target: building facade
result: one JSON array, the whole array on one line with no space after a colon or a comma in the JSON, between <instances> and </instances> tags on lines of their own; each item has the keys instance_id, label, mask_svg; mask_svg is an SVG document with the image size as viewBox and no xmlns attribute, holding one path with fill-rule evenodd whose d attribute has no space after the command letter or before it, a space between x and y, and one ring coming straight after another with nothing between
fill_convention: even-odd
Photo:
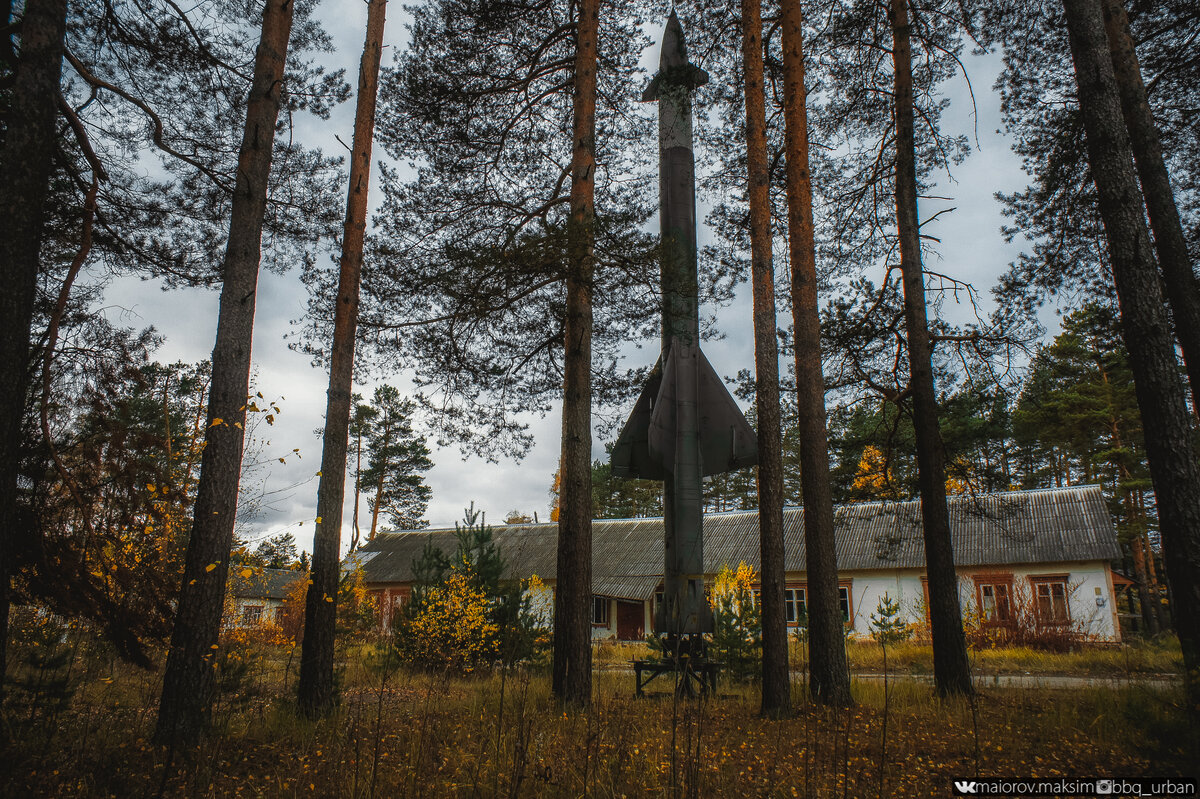
<instances>
[{"instance_id":1,"label":"building facade","mask_svg":"<svg viewBox=\"0 0 1200 799\"><path fill-rule=\"evenodd\" d=\"M950 497L949 506L963 614L971 624L999 629L1021 625L1069 628L1088 640L1118 642L1116 581L1110 564L1121 556L1113 523L1099 486L1087 486ZM899 604L901 618L918 629L927 623L923 536L919 501L846 504L835 509L840 600L848 635L869 636L871 618L885 596ZM595 520L593 528L593 636L637 641L653 631L654 608L661 599L663 572L663 519ZM412 565L430 541L449 555L457 547L453 529L383 533L345 560L344 569L361 568L365 582L379 601L381 625L386 628L392 612L409 597L414 579ZM752 511L711 514L704 516L704 567L710 582L723 566L735 567L743 562L759 570L758 512ZM555 583L557 523L496 526L493 533L512 580L537 576L551 588ZM802 507L784 510L786 605L789 626L799 628L805 623L807 598Z\"/></svg>"},{"instance_id":2,"label":"building facade","mask_svg":"<svg viewBox=\"0 0 1200 799\"><path fill-rule=\"evenodd\" d=\"M308 581L308 572L285 569L257 568L244 567L236 565L230 570L229 591L232 605L230 617L225 624L230 627L252 627L262 625L283 626L287 610L286 603L289 594L299 581Z\"/></svg>"}]
</instances>

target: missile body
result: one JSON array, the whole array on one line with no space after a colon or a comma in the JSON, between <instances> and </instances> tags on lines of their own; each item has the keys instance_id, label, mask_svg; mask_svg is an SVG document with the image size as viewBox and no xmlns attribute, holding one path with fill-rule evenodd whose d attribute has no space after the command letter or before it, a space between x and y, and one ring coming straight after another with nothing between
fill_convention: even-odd
<instances>
[{"instance_id":1,"label":"missile body","mask_svg":"<svg viewBox=\"0 0 1200 799\"><path fill-rule=\"evenodd\" d=\"M672 10L661 43L660 68L641 99L659 103L662 353L612 451L613 476L664 480L665 543L664 598L656 613L656 631L676 637L712 632L712 617L704 592L702 477L755 464L757 455L755 434L699 348L698 263L691 93L709 80L706 72L688 61L682 27Z\"/></svg>"}]
</instances>

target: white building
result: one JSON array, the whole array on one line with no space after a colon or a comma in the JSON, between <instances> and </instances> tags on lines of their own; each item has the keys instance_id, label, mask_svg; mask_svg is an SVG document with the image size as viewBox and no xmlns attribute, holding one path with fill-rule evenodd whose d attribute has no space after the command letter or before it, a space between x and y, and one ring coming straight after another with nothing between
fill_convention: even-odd
<instances>
[{"instance_id":1,"label":"white building","mask_svg":"<svg viewBox=\"0 0 1200 799\"><path fill-rule=\"evenodd\" d=\"M268 624L282 627L287 609L286 603L289 593L299 581L307 581L309 572L284 569L258 568L251 569L234 563L230 573L229 592L232 603L232 616L228 621L228 626L247 627Z\"/></svg>"},{"instance_id":2,"label":"white building","mask_svg":"<svg viewBox=\"0 0 1200 799\"><path fill-rule=\"evenodd\" d=\"M1099 486L1087 486L951 497L948 502L963 613L971 622L1000 629L1021 624L1068 628L1095 641L1119 641L1112 562L1121 556L1115 529ZM885 593L899 603L901 615L912 625L924 625L927 594L919 501L848 504L835 508L838 569L842 608L850 635L869 636L869 620ZM655 603L661 599L663 564L663 519L595 520L593 528L594 637L638 640L652 629ZM453 530L382 533L352 556L346 567L362 567L367 586L377 593L381 608L393 608L408 596L414 579L412 565L430 540L449 554L456 546ZM759 569L758 513L752 511L710 514L704 516L704 561L709 580L724 566L736 567L741 561ZM549 587L555 583L557 523L496 526L495 537L513 580L538 575ZM807 601L802 508L784 510L786 593L789 626L802 625Z\"/></svg>"}]
</instances>

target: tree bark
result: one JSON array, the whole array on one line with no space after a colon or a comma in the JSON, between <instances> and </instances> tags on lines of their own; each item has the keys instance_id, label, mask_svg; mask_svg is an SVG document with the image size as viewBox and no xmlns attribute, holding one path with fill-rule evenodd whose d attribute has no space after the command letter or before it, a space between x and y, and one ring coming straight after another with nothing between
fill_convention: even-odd
<instances>
[{"instance_id":1,"label":"tree bark","mask_svg":"<svg viewBox=\"0 0 1200 799\"><path fill-rule=\"evenodd\" d=\"M189 743L199 739L207 725L214 687L214 668L236 512L237 497L243 450L256 292L267 191L286 56L293 15L293 0L266 0L247 110L247 119L239 155L214 352L204 451L174 630L167 660L155 738L161 743Z\"/></svg>"},{"instance_id":2,"label":"tree bark","mask_svg":"<svg viewBox=\"0 0 1200 799\"><path fill-rule=\"evenodd\" d=\"M1090 163L1107 240L1126 346L1129 350L1139 408L1143 423L1148 462L1157 501L1165 564L1184 661L1186 682L1191 708L1200 707L1200 467L1192 441L1186 402L1162 295L1162 288L1143 215L1143 202L1133 164L1133 152L1123 119L1113 65L1099 0L1063 0Z\"/></svg>"},{"instance_id":3,"label":"tree bark","mask_svg":"<svg viewBox=\"0 0 1200 799\"><path fill-rule=\"evenodd\" d=\"M381 456L380 471L376 486L375 500L372 509L371 527L367 541L373 541L376 535L387 472L389 466L387 453L391 443L391 418L384 418L383 444L381 448L384 454Z\"/></svg>"},{"instance_id":4,"label":"tree bark","mask_svg":"<svg viewBox=\"0 0 1200 799\"><path fill-rule=\"evenodd\" d=\"M1158 633L1171 629L1170 615L1162 600L1166 593L1161 587L1158 580L1154 551L1145 528L1143 528L1141 534L1142 546L1146 556L1145 562L1147 574L1149 590L1152 601L1152 605L1156 619L1156 626Z\"/></svg>"},{"instance_id":5,"label":"tree bark","mask_svg":"<svg viewBox=\"0 0 1200 799\"><path fill-rule=\"evenodd\" d=\"M361 495L361 484L359 479L362 463L362 437L361 432L356 439L356 459L352 516L352 536L350 552L354 552L358 548L360 540L360 526L359 522Z\"/></svg>"},{"instance_id":6,"label":"tree bark","mask_svg":"<svg viewBox=\"0 0 1200 799\"><path fill-rule=\"evenodd\" d=\"M910 32L908 0L890 0L893 47L896 147L896 200L911 396L929 592L930 616L936 686L941 696L972 694L972 684L964 634L946 496L945 455L942 446L932 365L932 343L929 333L923 269L920 250Z\"/></svg>"},{"instance_id":7,"label":"tree bark","mask_svg":"<svg viewBox=\"0 0 1200 799\"><path fill-rule=\"evenodd\" d=\"M1146 553L1140 533L1135 533L1130 543L1132 556L1133 568L1144 632L1151 637L1156 637L1158 633L1157 617L1154 610L1146 569Z\"/></svg>"},{"instance_id":8,"label":"tree bark","mask_svg":"<svg viewBox=\"0 0 1200 799\"><path fill-rule=\"evenodd\" d=\"M782 33L785 98L784 112L790 259L792 266L791 287L798 414L796 424L800 442L801 482L804 510L810 661L810 691L814 701L843 707L852 703L838 585L832 492L829 474L828 438L822 361L807 118L802 9L797 2L783 3Z\"/></svg>"},{"instance_id":9,"label":"tree bark","mask_svg":"<svg viewBox=\"0 0 1200 799\"><path fill-rule=\"evenodd\" d=\"M785 573L784 569L782 450L778 367L777 317L772 252L770 191L766 133L761 7L760 0L742 0L742 42L744 71L751 252L757 414L758 418L758 479L761 570L762 678L762 715L773 717L784 716L790 709L787 626L784 603Z\"/></svg>"},{"instance_id":10,"label":"tree bark","mask_svg":"<svg viewBox=\"0 0 1200 799\"><path fill-rule=\"evenodd\" d=\"M23 448L22 427L30 383L30 341L48 191L55 150L56 103L59 91L66 22L66 0L27 0L21 24L20 51L8 96L9 104L0 167L0 218L6 220L4 234L0 236L0 275L4 288L0 292L0 369L0 475L0 698L6 673L12 536L21 522L17 514L19 464Z\"/></svg>"},{"instance_id":11,"label":"tree bark","mask_svg":"<svg viewBox=\"0 0 1200 799\"><path fill-rule=\"evenodd\" d=\"M591 696L591 443L591 348L593 319L595 126L597 86L599 0L579 0L574 75L572 179L568 233L567 301L564 350L564 389L562 450L562 487L557 560L557 582L553 658L553 691L561 701L580 708L590 704Z\"/></svg>"},{"instance_id":12,"label":"tree bark","mask_svg":"<svg viewBox=\"0 0 1200 799\"><path fill-rule=\"evenodd\" d=\"M346 216L344 227L323 446L311 575L306 596L305 626L298 685L300 711L310 718L323 717L333 709L335 700L334 669L335 635L340 548L353 382L355 345L365 233L373 133L387 0L369 0L366 36L361 59Z\"/></svg>"},{"instance_id":13,"label":"tree bark","mask_svg":"<svg viewBox=\"0 0 1200 799\"><path fill-rule=\"evenodd\" d=\"M1200 391L1200 288L1194 274L1153 114L1150 107L1127 17L1122 0L1103 0L1103 14L1116 83L1149 219L1159 263L1165 282L1176 334L1181 346L1191 389L1194 413L1200 413L1200 403L1196 400Z\"/></svg>"}]
</instances>

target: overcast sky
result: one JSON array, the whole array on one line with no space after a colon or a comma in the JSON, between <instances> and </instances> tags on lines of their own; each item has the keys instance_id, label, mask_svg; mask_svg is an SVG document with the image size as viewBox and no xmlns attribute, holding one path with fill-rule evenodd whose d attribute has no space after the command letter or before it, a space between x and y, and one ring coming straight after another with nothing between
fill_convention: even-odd
<instances>
[{"instance_id":1,"label":"overcast sky","mask_svg":"<svg viewBox=\"0 0 1200 799\"><path fill-rule=\"evenodd\" d=\"M289 350L283 338L305 311L306 292L296 270L281 276L263 270L260 278L253 355L256 390L279 402L283 412L258 444L250 443L248 453L264 464L253 476L267 494L267 505L250 527L255 538L290 530L302 548L311 549L321 443L315 432L323 425L328 372L312 368L306 356ZM923 203L922 220L947 205L957 208L922 231L941 238L940 261L930 266L975 284L986 301L995 278L1016 257L1019 247L1005 243L999 231L1002 220L994 192L1017 190L1027 182L1008 143L999 133L999 100L990 90L1001 65L998 55L967 59L978 105L978 151L954 170L954 181L940 186L937 193L954 198L951 202ZM451 526L472 500L497 524L513 509L548 519L549 489L558 459L560 419L556 411L543 419L529 418L536 445L522 462L494 464L475 458L465 460L456 449L434 450L427 480L434 493L426 517L434 527ZM131 327L155 326L167 339L155 357L159 360L196 362L210 357L215 335L217 292L201 290L163 291L157 283L131 279L115 282L105 294L110 316ZM728 376L753 365L748 286L743 286L736 302L715 310L727 337L704 347L716 370ZM329 65L345 67L350 85L355 85L365 29L366 5L356 0L325 3L321 11L336 48ZM354 98L338 107L329 121L300 119L298 135L307 145L345 153L335 136L349 143L353 132ZM964 84L949 88L954 102L945 117L946 131L973 134L976 128ZM388 64L407 39L407 15L398 2L389 5L383 63ZM348 491L342 549L349 545L350 497ZM651 357L648 349L633 350L631 366ZM400 373L388 381L402 388L408 383ZM594 458L602 455L604 441L595 439ZM657 52L651 52L643 63L657 64ZM372 208L378 201L377 182L373 181Z\"/></svg>"}]
</instances>

